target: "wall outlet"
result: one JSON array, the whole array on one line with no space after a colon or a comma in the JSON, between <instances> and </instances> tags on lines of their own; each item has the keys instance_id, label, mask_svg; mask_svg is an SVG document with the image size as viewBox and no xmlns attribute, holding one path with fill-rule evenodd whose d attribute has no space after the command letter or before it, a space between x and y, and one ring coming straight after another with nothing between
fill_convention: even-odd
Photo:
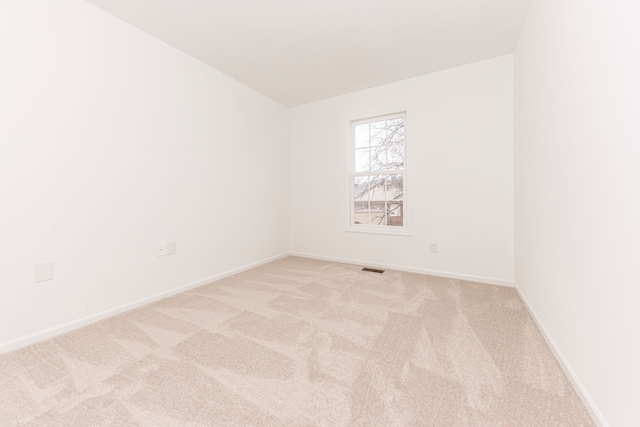
<instances>
[{"instance_id":1,"label":"wall outlet","mask_svg":"<svg viewBox=\"0 0 640 427\"><path fill-rule=\"evenodd\" d=\"M156 255L159 257L165 256L167 253L167 244L165 243L160 243L162 244L157 244L156 251Z\"/></svg>"},{"instance_id":2,"label":"wall outlet","mask_svg":"<svg viewBox=\"0 0 640 427\"><path fill-rule=\"evenodd\" d=\"M35 283L46 281L53 280L53 262L47 262L43 263L39 263L35 265Z\"/></svg>"},{"instance_id":3,"label":"wall outlet","mask_svg":"<svg viewBox=\"0 0 640 427\"><path fill-rule=\"evenodd\" d=\"M174 242L168 242L167 245L167 255L173 255L177 253L177 242L173 241Z\"/></svg>"},{"instance_id":4,"label":"wall outlet","mask_svg":"<svg viewBox=\"0 0 640 427\"><path fill-rule=\"evenodd\" d=\"M431 243L430 244L430 252L433 253L438 253L438 243L433 242Z\"/></svg>"}]
</instances>

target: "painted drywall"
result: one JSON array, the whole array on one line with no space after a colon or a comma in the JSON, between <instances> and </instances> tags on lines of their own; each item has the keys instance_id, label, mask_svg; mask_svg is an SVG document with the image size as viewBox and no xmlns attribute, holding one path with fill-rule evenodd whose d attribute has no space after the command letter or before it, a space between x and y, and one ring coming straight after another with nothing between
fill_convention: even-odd
<instances>
[{"instance_id":1,"label":"painted drywall","mask_svg":"<svg viewBox=\"0 0 640 427\"><path fill-rule=\"evenodd\" d=\"M512 54L293 108L290 113L291 207L292 252L326 258L397 267L413 271L432 272L508 285L513 282L513 117ZM347 197L346 162L348 127L350 121L400 111L407 111L408 177L408 211L412 236L408 237L347 232ZM439 243L439 254L429 253L429 242Z\"/></svg>"},{"instance_id":2,"label":"painted drywall","mask_svg":"<svg viewBox=\"0 0 640 427\"><path fill-rule=\"evenodd\" d=\"M28 336L176 288L288 252L288 109L82 0L36 1L0 1L0 287L0 348ZM34 263L54 260L54 281L34 283ZM156 258L156 243L178 241L178 254Z\"/></svg>"},{"instance_id":3,"label":"painted drywall","mask_svg":"<svg viewBox=\"0 0 640 427\"><path fill-rule=\"evenodd\" d=\"M640 9L635 2L619 1L535 0L515 51L515 265L516 283L542 324L600 422L612 426L640 426L640 413L637 406L640 401L640 313L638 309L640 265L640 129L637 124L640 113L640 58L637 54L640 29L636 23Z\"/></svg>"}]
</instances>

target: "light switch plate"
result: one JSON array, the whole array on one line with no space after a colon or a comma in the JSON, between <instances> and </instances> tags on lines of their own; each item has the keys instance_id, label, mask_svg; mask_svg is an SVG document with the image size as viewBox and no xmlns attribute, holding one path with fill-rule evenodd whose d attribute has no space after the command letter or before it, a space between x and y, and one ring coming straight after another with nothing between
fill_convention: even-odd
<instances>
[{"instance_id":1,"label":"light switch plate","mask_svg":"<svg viewBox=\"0 0 640 427\"><path fill-rule=\"evenodd\" d=\"M156 253L157 256L160 257L165 256L167 252L167 244L165 243L160 243L162 244L157 244Z\"/></svg>"}]
</instances>

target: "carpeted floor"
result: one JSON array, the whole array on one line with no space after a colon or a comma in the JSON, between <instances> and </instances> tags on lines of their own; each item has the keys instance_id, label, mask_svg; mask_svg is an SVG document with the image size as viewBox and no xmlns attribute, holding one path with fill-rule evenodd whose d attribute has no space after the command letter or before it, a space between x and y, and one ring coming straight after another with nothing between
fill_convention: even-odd
<instances>
[{"instance_id":1,"label":"carpeted floor","mask_svg":"<svg viewBox=\"0 0 640 427\"><path fill-rule=\"evenodd\" d=\"M0 356L0 425L77 426L472 426L593 426L591 419L513 289L395 271L380 274L361 272L358 266L290 257L161 301L21 350Z\"/></svg>"}]
</instances>

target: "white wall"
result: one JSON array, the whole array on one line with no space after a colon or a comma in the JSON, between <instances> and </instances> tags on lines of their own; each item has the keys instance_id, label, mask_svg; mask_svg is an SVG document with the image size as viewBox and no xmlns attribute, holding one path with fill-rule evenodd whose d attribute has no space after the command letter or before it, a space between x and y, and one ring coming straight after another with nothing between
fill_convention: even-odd
<instances>
[{"instance_id":1,"label":"white wall","mask_svg":"<svg viewBox=\"0 0 640 427\"><path fill-rule=\"evenodd\" d=\"M640 11L636 2L617 0L535 0L515 53L515 224L516 282L566 363L603 424L614 426L640 426L640 332L639 286L640 276L640 60L639 54L640 30L636 22Z\"/></svg>"},{"instance_id":2,"label":"white wall","mask_svg":"<svg viewBox=\"0 0 640 427\"><path fill-rule=\"evenodd\" d=\"M13 341L188 284L288 252L288 109L81 0L0 1L0 256L0 349L10 349ZM55 281L34 284L34 263L49 260L55 261ZM177 240L178 255L161 258L155 257L155 243Z\"/></svg>"},{"instance_id":3,"label":"white wall","mask_svg":"<svg viewBox=\"0 0 640 427\"><path fill-rule=\"evenodd\" d=\"M501 57L293 108L290 115L291 163L291 231L293 252L328 258L352 260L375 265L393 265L416 271L436 271L446 275L466 277L502 284L513 283L513 206L512 169L513 117L512 54ZM407 110L409 199L408 205L413 236L408 237L345 232L347 211L346 161L347 131L349 120ZM439 242L439 254L429 254L429 242Z\"/></svg>"}]
</instances>

